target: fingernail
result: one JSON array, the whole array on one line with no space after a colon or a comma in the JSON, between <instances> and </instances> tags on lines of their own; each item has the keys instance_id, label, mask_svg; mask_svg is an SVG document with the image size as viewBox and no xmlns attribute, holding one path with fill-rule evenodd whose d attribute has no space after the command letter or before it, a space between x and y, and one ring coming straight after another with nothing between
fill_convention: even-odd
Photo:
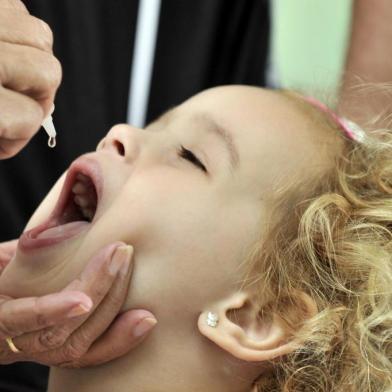
<instances>
[{"instance_id":1,"label":"fingernail","mask_svg":"<svg viewBox=\"0 0 392 392\"><path fill-rule=\"evenodd\" d=\"M132 247L128 245L122 245L117 248L112 258L109 268L110 273L114 275L120 272L121 275L125 275L129 269L131 256L133 251Z\"/></svg>"},{"instance_id":2,"label":"fingernail","mask_svg":"<svg viewBox=\"0 0 392 392\"><path fill-rule=\"evenodd\" d=\"M92 302L91 304L80 303L72 308L71 309L67 314L66 316L67 318L71 318L75 317L80 316L87 313L91 310L92 306Z\"/></svg>"},{"instance_id":3,"label":"fingernail","mask_svg":"<svg viewBox=\"0 0 392 392\"><path fill-rule=\"evenodd\" d=\"M148 332L157 324L157 320L156 319L151 317L148 317L143 319L137 324L133 330L133 335L136 337L140 337L144 335Z\"/></svg>"}]
</instances>

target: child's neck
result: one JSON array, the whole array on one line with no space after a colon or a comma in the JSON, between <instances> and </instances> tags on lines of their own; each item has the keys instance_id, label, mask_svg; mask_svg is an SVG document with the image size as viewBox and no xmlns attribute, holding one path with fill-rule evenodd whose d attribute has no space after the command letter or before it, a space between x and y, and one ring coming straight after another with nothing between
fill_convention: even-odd
<instances>
[{"instance_id":1,"label":"child's neck","mask_svg":"<svg viewBox=\"0 0 392 392\"><path fill-rule=\"evenodd\" d=\"M237 372L238 364L231 360L222 360L222 354L219 348L206 340L178 332L162 335L162 333L154 333L144 342L127 355L107 364L92 368L74 369L51 369L48 392L169 392L199 392L203 391L216 392L249 392L251 388Z\"/></svg>"}]
</instances>

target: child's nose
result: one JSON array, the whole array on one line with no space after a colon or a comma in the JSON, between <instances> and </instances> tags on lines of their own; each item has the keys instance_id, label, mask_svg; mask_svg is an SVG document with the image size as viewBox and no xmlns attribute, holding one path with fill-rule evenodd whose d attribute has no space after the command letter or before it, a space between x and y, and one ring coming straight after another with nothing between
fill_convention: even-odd
<instances>
[{"instance_id":1,"label":"child's nose","mask_svg":"<svg viewBox=\"0 0 392 392\"><path fill-rule=\"evenodd\" d=\"M111 128L106 137L101 140L97 147L97 151L104 150L129 159L134 159L139 154L140 146L140 136L139 134L140 130L126 124L120 124Z\"/></svg>"}]
</instances>

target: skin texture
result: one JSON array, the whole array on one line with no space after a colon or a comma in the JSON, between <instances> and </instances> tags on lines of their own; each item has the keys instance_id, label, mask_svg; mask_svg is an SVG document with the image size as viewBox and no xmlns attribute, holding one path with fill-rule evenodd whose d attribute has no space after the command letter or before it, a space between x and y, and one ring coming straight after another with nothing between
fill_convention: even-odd
<instances>
[{"instance_id":1,"label":"skin texture","mask_svg":"<svg viewBox=\"0 0 392 392\"><path fill-rule=\"evenodd\" d=\"M392 37L392 26L390 22L392 17L392 3L388 0L369 1L365 0L356 0L353 4L353 24L349 48L342 82L342 86L338 108L341 114L359 123L364 123L369 119L382 113L389 114L391 110L390 84L392 79L392 61L389 48ZM370 88L357 89L363 84L385 84L389 88ZM390 119L386 116L379 121L378 126L391 127Z\"/></svg>"},{"instance_id":2,"label":"skin texture","mask_svg":"<svg viewBox=\"0 0 392 392\"><path fill-rule=\"evenodd\" d=\"M82 366L99 363L122 355L141 341L141 337L133 335L134 328L147 316L151 325L152 314L141 309L126 313L119 317L104 336L100 336L117 315L128 289L130 274L125 279L106 273L112 251L107 248L96 251L90 269L94 269L95 274L75 277L80 285L73 290L39 298L32 297L15 300L12 296L0 295L0 364L26 360L39 362L48 365ZM45 22L30 15L24 4L19 0L0 0L0 160L11 157L21 150L38 130L44 118L51 110L55 94L61 80L61 65L53 54L53 33ZM0 244L0 271L9 262L13 253L13 243ZM94 311L96 321L99 314L104 314L93 329L88 317L79 317L75 320L69 321L71 309L84 313ZM14 340L23 353L13 354L3 339L8 336L15 337L21 335ZM93 277L98 277L106 283L107 291L98 293L92 289ZM105 303L103 295L111 297L111 312L99 305L98 310L91 309L91 304ZM59 331L59 324L62 330L60 339L48 339L54 331ZM120 335L124 338L120 346L113 338ZM77 328L79 337L70 337ZM82 322L85 328L79 328Z\"/></svg>"},{"instance_id":3,"label":"skin texture","mask_svg":"<svg viewBox=\"0 0 392 392\"><path fill-rule=\"evenodd\" d=\"M157 323L151 312L139 309L130 310L119 315L120 310L127 295L133 265L132 260L133 248L122 243L118 242L105 247L94 254L81 274L61 291L37 297L14 298L6 295L0 294L0 365L21 361L31 361L51 366L51 365L74 368L101 364L123 355L140 343L151 328ZM2 271L12 259L16 251L17 241L11 241L0 244L0 265ZM6 337L12 337L14 345L21 351L14 354L6 342Z\"/></svg>"},{"instance_id":4,"label":"skin texture","mask_svg":"<svg viewBox=\"0 0 392 392\"><path fill-rule=\"evenodd\" d=\"M124 125L113 127L98 147L98 151L87 155L101 164L104 181L103 197L98 207L96 222L85 232L47 249L37 250L28 257L18 249L16 256L0 278L0 288L13 296L40 295L61 289L84 269L83 260L87 260L97 248L117 239L133 245L134 251L134 270L125 309L144 308L154 313L159 322L148 339L131 353L107 365L86 370L53 370L50 383L51 391L191 391L251 391L253 380L264 370L263 361L289 352L292 348L284 343L284 332L278 321L258 321L256 326L246 320L254 316L245 304L249 294L240 292L241 263L250 247L262 232L268 203L279 183L299 175L304 175L325 166L326 157L316 145L318 139L302 114L277 93L253 87L227 86L208 90L195 96L143 130ZM218 337L209 334L199 317L212 308L224 315L232 308L242 309L244 316L235 321L222 320L222 329L216 329ZM238 167L231 168L228 150L220 137L209 131L203 119L207 114L231 135L239 156ZM58 183L43 202L29 223L29 229L42 222L53 208L62 180ZM181 145L198 156L207 169L208 174L178 154Z\"/></svg>"},{"instance_id":5,"label":"skin texture","mask_svg":"<svg viewBox=\"0 0 392 392\"><path fill-rule=\"evenodd\" d=\"M39 129L43 120L52 108L54 97L62 77L61 65L53 53L53 35L51 30L45 22L30 15L24 4L19 0L0 0L0 106L2 115L0 119L0 159L10 158L19 152Z\"/></svg>"}]
</instances>

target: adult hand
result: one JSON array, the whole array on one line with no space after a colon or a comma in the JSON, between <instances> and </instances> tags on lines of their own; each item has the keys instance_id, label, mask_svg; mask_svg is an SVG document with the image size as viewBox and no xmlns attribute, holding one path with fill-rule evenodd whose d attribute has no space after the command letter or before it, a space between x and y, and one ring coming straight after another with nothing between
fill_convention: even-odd
<instances>
[{"instance_id":1,"label":"adult hand","mask_svg":"<svg viewBox=\"0 0 392 392\"><path fill-rule=\"evenodd\" d=\"M16 251L17 245L18 240L12 240L6 242L0 243L0 274L14 255Z\"/></svg>"},{"instance_id":2,"label":"adult hand","mask_svg":"<svg viewBox=\"0 0 392 392\"><path fill-rule=\"evenodd\" d=\"M23 3L19 0L0 0L0 159L12 157L21 150L39 129L42 122L51 109L56 91L60 83L62 74L60 62L54 57L52 50L53 40L52 32L46 23L30 15Z\"/></svg>"},{"instance_id":3,"label":"adult hand","mask_svg":"<svg viewBox=\"0 0 392 392\"><path fill-rule=\"evenodd\" d=\"M119 242L105 247L94 256L79 277L71 283L61 292L40 297L36 297L15 299L0 295L0 365L21 361L31 361L47 365L73 368L100 364L124 355L143 340L147 333L156 323L154 316L146 310L131 310L118 315L126 297L132 272L132 247ZM0 244L0 264L4 266L15 253L16 241ZM12 338L14 344L20 351L15 353L11 350L6 341L8 337Z\"/></svg>"}]
</instances>

